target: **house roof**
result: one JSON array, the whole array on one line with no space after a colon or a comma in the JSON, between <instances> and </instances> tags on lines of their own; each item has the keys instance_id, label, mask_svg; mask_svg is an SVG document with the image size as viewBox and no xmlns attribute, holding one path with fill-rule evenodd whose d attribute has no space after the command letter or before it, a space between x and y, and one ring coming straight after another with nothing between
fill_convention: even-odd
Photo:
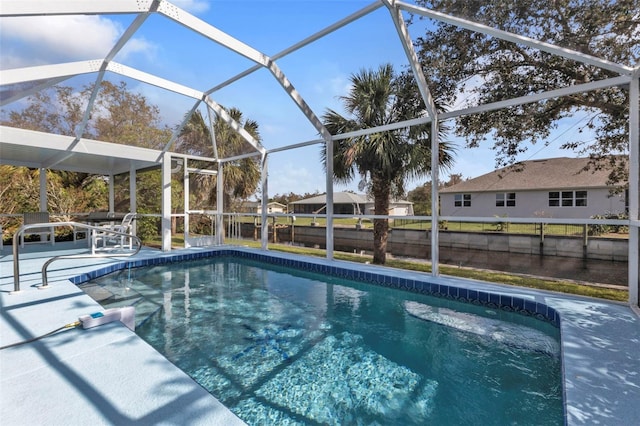
<instances>
[{"instance_id":1,"label":"house roof","mask_svg":"<svg viewBox=\"0 0 640 426\"><path fill-rule=\"evenodd\" d=\"M440 193L485 192L541 190L577 188L603 188L608 187L607 183L609 171L605 169L596 170L592 168L585 170L590 160L589 158L575 158L561 157L546 159L525 161L513 166L502 168L469 180L461 182L452 186L442 189Z\"/></svg>"},{"instance_id":2,"label":"house roof","mask_svg":"<svg viewBox=\"0 0 640 426\"><path fill-rule=\"evenodd\" d=\"M373 203L374 200L365 195L348 192L335 192L333 196L334 204L366 204ZM292 202L288 204L326 204L326 194L316 196L305 199ZM412 202L404 200L392 200L391 204L413 204Z\"/></svg>"}]
</instances>

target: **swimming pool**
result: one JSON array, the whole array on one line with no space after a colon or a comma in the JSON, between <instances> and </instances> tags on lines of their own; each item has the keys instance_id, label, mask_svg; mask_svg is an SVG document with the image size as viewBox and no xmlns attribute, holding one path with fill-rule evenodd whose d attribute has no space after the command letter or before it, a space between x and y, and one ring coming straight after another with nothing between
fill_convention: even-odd
<instances>
[{"instance_id":1,"label":"swimming pool","mask_svg":"<svg viewBox=\"0 0 640 426\"><path fill-rule=\"evenodd\" d=\"M501 300L498 305L492 294L465 294L459 289L432 288L426 283L421 287L444 297L432 297L416 292L420 284L392 276L381 277L383 282L412 292L365 284L361 280L380 282L380 277L347 274L349 281L333 270L303 270L297 265L276 265L222 254L213 258L119 271L82 285L85 290L107 307L135 304L138 322L137 333L250 424L487 424L564 424L559 346L556 316L546 310L547 321L540 321L542 306L530 306L523 301L511 300L511 306L521 306L530 317L508 312ZM470 300L478 303L462 303L458 300Z\"/></svg>"}]
</instances>

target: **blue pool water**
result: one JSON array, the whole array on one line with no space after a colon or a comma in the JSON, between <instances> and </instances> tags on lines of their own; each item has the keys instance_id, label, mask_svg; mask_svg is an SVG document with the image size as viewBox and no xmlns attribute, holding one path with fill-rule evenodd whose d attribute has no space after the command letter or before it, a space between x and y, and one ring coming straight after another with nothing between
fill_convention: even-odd
<instances>
[{"instance_id":1,"label":"blue pool water","mask_svg":"<svg viewBox=\"0 0 640 426\"><path fill-rule=\"evenodd\" d=\"M118 271L80 286L106 307L136 305L137 333L250 425L326 424L473 425L552 425L564 423L558 329L546 322L505 311L356 282L233 257L223 257Z\"/></svg>"}]
</instances>

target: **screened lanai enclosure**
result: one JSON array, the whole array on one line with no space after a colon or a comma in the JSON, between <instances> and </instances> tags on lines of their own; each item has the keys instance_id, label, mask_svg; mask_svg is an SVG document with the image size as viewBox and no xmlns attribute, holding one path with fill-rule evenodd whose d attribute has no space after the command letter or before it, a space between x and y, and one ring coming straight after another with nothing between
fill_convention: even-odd
<instances>
[{"instance_id":1,"label":"screened lanai enclosure","mask_svg":"<svg viewBox=\"0 0 640 426\"><path fill-rule=\"evenodd\" d=\"M328 260L334 256L334 209L334 162L322 164L320 152L333 159L335 142L389 131L427 126L432 152L437 152L456 120L530 104L559 102L562 98L609 89L620 90L629 100L622 113L627 127L618 131L628 144L628 219L623 223L629 227L628 262L629 303L638 306L639 272L639 99L640 69L637 61L640 32L638 12L631 1L627 24L636 28L631 34L628 61L591 55L570 39L538 40L531 33L519 34L516 27L507 30L470 18L483 13L448 14L446 2L380 0L372 1L261 2L132 0L100 1L70 0L3 0L1 4L3 60L0 76L3 121L0 133L0 164L38 169L88 173L109 178L109 211L115 211L115 177L128 176L129 211L137 212L139 175L153 169L161 169L160 195L157 216L161 222L162 251L171 251L172 219L184 223L186 245L224 244L223 221L231 206L225 204L224 183L247 158L258 166L262 249L268 247L270 181L304 179L294 173L300 158L316 159L319 172L306 178L322 183L319 188L326 193L326 207L318 214L326 219L325 246ZM424 35L424 28L444 24L461 32L485 37L492 43L519 46L522 56L535 51L548 61L569 60L576 69L572 84L550 84L547 89L535 85L525 92L506 87L489 102L461 95L460 102L443 109L434 97L434 84L450 84L444 80L434 80L416 52L415 41ZM338 109L339 97L349 89L345 74L372 67L391 61L412 76L418 98L425 108L407 120L346 132L330 133L322 118L326 108ZM109 83L113 88L123 84L161 106L162 133L140 135L133 120L127 133L99 132L114 137L95 140L91 130L110 107L101 93ZM25 100L61 87L70 88L69 98L76 106L65 130L52 133L10 119L10 113L25 108ZM433 275L439 275L439 221L453 219L438 216L438 185L431 185L430 248ZM189 220L197 215L209 217L215 230L209 238L194 239L189 233ZM184 142L184 133L195 122L209 138L208 146L198 150ZM193 187L204 183L215 190L208 203L191 197ZM224 138L216 122L234 131L238 144L233 150L218 143ZM483 75L480 66L493 58L487 57L468 61L478 67L476 77L465 80L470 87L491 76ZM430 157L430 182L441 182L438 155ZM47 211L46 173L40 173L40 210ZM554 218L510 218L511 222L554 223ZM371 52L367 62L351 63L354 52ZM598 70L596 79L582 78L585 69ZM247 119L258 121L262 133L252 131ZM571 223L584 224L588 221L575 219ZM472 221L479 218L455 218Z\"/></svg>"}]
</instances>

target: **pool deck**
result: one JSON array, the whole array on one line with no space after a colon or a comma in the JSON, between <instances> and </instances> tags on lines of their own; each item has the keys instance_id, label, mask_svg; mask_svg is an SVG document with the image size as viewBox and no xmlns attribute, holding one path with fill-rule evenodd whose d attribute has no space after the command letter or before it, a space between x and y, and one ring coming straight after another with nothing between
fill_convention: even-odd
<instances>
[{"instance_id":1,"label":"pool deck","mask_svg":"<svg viewBox=\"0 0 640 426\"><path fill-rule=\"evenodd\" d=\"M90 329L74 328L35 342L0 351L0 424L5 425L93 425L162 424L240 425L245 424L205 390L120 322L115 322ZM41 284L41 268L45 261L60 251L49 251L65 245L56 242L55 246L26 247L20 254L21 293L13 294L13 258L10 247L5 246L0 258L0 300L2 311L0 326L0 347L37 336L77 320L79 316L104 310L66 278L104 266L114 259L86 259L62 260L52 263L49 269L49 289L39 290L33 286ZM144 249L137 256L157 256L160 251ZM86 246L64 252L86 252Z\"/></svg>"},{"instance_id":2,"label":"pool deck","mask_svg":"<svg viewBox=\"0 0 640 426\"><path fill-rule=\"evenodd\" d=\"M185 424L230 425L243 423L217 400L121 323L115 322L90 329L74 328L33 342L0 351L0 418L3 425L45 424ZM560 313L566 411L566 424L571 425L595 424L610 425L639 424L640 414L640 316L627 305L594 299L440 276L437 281L443 284L516 296L551 306ZM20 252L21 293L13 294L13 257L9 246L0 251L0 347L41 335L76 320L79 316L103 310L99 305L70 282L69 278L104 267L115 260L108 259L60 260L49 267L49 289L39 290L36 286L41 284L41 266L55 254L87 251L85 247L57 242L55 246L28 246ZM269 255L323 264L337 264L369 272L398 275L399 270L284 254L270 251ZM141 251L136 258L176 255L211 249L195 248L164 253L149 248ZM403 270L402 277L433 282L431 275ZM256 252L256 250L225 246L229 248Z\"/></svg>"}]
</instances>

